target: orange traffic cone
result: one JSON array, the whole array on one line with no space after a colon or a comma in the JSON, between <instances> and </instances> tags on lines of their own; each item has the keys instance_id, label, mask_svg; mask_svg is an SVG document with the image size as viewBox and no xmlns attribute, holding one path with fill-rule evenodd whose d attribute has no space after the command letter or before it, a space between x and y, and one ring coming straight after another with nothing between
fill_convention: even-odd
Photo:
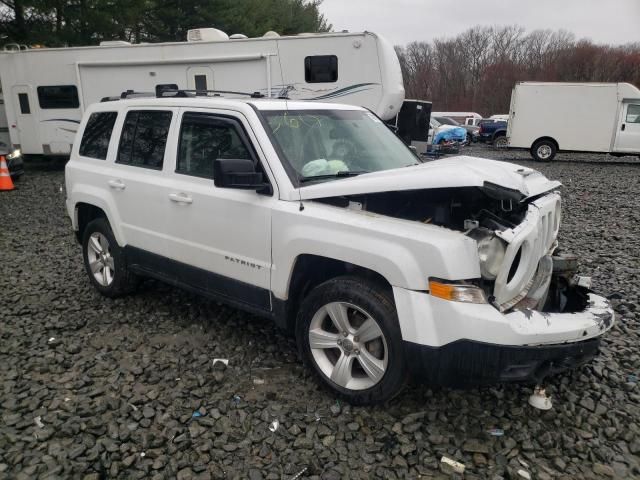
<instances>
[{"instance_id":1,"label":"orange traffic cone","mask_svg":"<svg viewBox=\"0 0 640 480\"><path fill-rule=\"evenodd\" d=\"M7 191L12 190L15 188L11 178L5 158L5 156L0 155L0 191Z\"/></svg>"}]
</instances>

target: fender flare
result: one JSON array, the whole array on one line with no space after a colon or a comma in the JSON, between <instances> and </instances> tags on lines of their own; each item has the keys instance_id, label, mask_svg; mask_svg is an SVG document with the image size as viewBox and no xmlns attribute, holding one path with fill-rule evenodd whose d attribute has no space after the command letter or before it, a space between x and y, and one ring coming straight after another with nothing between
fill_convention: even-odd
<instances>
[{"instance_id":1,"label":"fender flare","mask_svg":"<svg viewBox=\"0 0 640 480\"><path fill-rule=\"evenodd\" d=\"M103 190L84 184L76 186L68 198L72 199L73 212L75 224L77 227L77 214L78 204L85 203L101 209L104 212L116 240L121 247L127 244L126 239L120 227L120 219L115 205L113 199L104 194Z\"/></svg>"}]
</instances>

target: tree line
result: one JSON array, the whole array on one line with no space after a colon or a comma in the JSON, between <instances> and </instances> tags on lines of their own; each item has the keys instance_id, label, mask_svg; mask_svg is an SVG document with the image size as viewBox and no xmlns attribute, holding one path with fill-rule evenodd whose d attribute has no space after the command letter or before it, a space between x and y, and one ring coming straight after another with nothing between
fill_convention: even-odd
<instances>
[{"instance_id":1,"label":"tree line","mask_svg":"<svg viewBox=\"0 0 640 480\"><path fill-rule=\"evenodd\" d=\"M402 70L407 98L431 100L436 111L474 111L484 115L508 113L512 88L516 81L609 82L628 82L640 87L640 43L619 46L597 45L588 40L577 40L573 34L565 31L537 30L527 33L519 26L489 27L476 26L452 38L435 40L431 42L413 42L404 47L396 47Z\"/></svg>"},{"instance_id":2,"label":"tree line","mask_svg":"<svg viewBox=\"0 0 640 480\"><path fill-rule=\"evenodd\" d=\"M260 36L271 29L281 34L330 31L331 26L319 11L320 0L70 0L0 0L0 37L2 44L13 43L52 47L63 46L94 45L104 40L122 40L136 42L186 41L187 29L214 26L230 34L242 33L250 37Z\"/></svg>"},{"instance_id":3,"label":"tree line","mask_svg":"<svg viewBox=\"0 0 640 480\"><path fill-rule=\"evenodd\" d=\"M519 80L629 82L640 87L640 42L621 46L598 45L565 31L537 30L528 33L519 26L488 27L476 26L454 37L425 42L417 41L396 49L402 69L407 98L431 100L435 110L475 111L484 115L508 112L512 86ZM260 36L270 29L285 35L306 32L328 32L332 27L318 9L322 0L6 0L0 0L0 44L14 43L52 47L84 45L95 45L104 40L123 40L135 42L185 41L187 29L214 26L230 34L242 33L250 37Z\"/></svg>"}]
</instances>

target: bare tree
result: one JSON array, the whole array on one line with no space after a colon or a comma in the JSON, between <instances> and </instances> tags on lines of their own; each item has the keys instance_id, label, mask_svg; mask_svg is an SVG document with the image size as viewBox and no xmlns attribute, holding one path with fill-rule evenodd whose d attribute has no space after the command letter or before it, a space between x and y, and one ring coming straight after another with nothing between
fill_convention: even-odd
<instances>
[{"instance_id":1,"label":"bare tree","mask_svg":"<svg viewBox=\"0 0 640 480\"><path fill-rule=\"evenodd\" d=\"M486 114L508 112L511 90L517 81L537 80L544 81L602 81L613 82L624 81L640 85L640 42L619 46L609 46L597 45L587 40L576 41L574 35L566 31L537 30L527 33L520 26L489 27L476 26L453 38L438 39L431 42L412 42L404 48L397 48L405 83L406 97L433 101L435 110L471 110Z\"/></svg>"}]
</instances>

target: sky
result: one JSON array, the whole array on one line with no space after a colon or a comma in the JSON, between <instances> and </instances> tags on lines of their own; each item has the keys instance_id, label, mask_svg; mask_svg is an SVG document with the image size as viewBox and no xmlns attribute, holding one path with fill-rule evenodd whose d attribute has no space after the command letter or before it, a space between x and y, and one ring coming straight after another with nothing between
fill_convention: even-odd
<instances>
[{"instance_id":1,"label":"sky","mask_svg":"<svg viewBox=\"0 0 640 480\"><path fill-rule=\"evenodd\" d=\"M395 45L405 45L412 41L429 41L435 38L452 37L475 25L520 25L528 31L539 29L566 30L575 34L577 38L589 38L596 43L621 44L640 41L640 0L419 0L324 0L319 9L332 25L334 31L371 31L382 35Z\"/></svg>"}]
</instances>

